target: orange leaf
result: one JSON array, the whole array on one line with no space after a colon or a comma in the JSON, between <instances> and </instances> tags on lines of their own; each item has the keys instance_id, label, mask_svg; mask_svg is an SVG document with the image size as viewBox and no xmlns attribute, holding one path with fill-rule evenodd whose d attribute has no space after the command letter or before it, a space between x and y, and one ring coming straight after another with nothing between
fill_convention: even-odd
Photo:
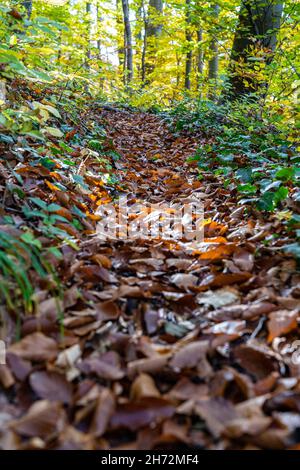
<instances>
[{"instance_id":1,"label":"orange leaf","mask_svg":"<svg viewBox=\"0 0 300 470\"><path fill-rule=\"evenodd\" d=\"M201 254L199 259L219 259L229 255L232 254L235 248L235 245L221 245L219 246Z\"/></svg>"},{"instance_id":2,"label":"orange leaf","mask_svg":"<svg viewBox=\"0 0 300 470\"><path fill-rule=\"evenodd\" d=\"M269 333L268 338L268 342L272 342L274 338L289 333L297 328L298 324L297 325L298 311L296 310L291 311L289 310L277 310L279 311L272 312L269 317L268 326Z\"/></svg>"},{"instance_id":3,"label":"orange leaf","mask_svg":"<svg viewBox=\"0 0 300 470\"><path fill-rule=\"evenodd\" d=\"M47 180L45 180L45 181L47 185L51 191L61 191L61 189L60 189L52 183Z\"/></svg>"},{"instance_id":4,"label":"orange leaf","mask_svg":"<svg viewBox=\"0 0 300 470\"><path fill-rule=\"evenodd\" d=\"M204 242L209 243L227 243L227 242L226 238L219 236L220 237L204 238Z\"/></svg>"},{"instance_id":5,"label":"orange leaf","mask_svg":"<svg viewBox=\"0 0 300 470\"><path fill-rule=\"evenodd\" d=\"M66 208L62 208L54 213L56 213L56 214L61 216L65 218L70 221L74 220L73 219L73 216L71 212L67 209Z\"/></svg>"}]
</instances>

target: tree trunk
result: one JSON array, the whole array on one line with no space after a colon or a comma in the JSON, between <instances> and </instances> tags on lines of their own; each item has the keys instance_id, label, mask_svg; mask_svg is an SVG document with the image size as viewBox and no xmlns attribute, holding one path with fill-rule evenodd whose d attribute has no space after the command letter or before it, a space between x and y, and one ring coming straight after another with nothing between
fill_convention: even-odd
<instances>
[{"instance_id":1,"label":"tree trunk","mask_svg":"<svg viewBox=\"0 0 300 470\"><path fill-rule=\"evenodd\" d=\"M98 56L100 60L101 58L101 24L103 20L103 19L101 15L99 6L98 4L96 8L97 16L97 44Z\"/></svg>"},{"instance_id":2,"label":"tree trunk","mask_svg":"<svg viewBox=\"0 0 300 470\"><path fill-rule=\"evenodd\" d=\"M90 64L89 64L91 57L91 42L90 38L91 34L91 3L87 2L89 3L86 3L87 24L87 50L86 54L87 58L87 67L85 68L89 69L90 68Z\"/></svg>"},{"instance_id":3,"label":"tree trunk","mask_svg":"<svg viewBox=\"0 0 300 470\"><path fill-rule=\"evenodd\" d=\"M209 84L208 99L215 99L218 74L219 61L218 52L218 42L215 29L212 33L213 36L210 44L210 50L212 54L211 58L208 65L208 80ZM214 4L213 9L213 18L216 23L219 15L220 8L218 4Z\"/></svg>"},{"instance_id":4,"label":"tree trunk","mask_svg":"<svg viewBox=\"0 0 300 470\"><path fill-rule=\"evenodd\" d=\"M137 74L142 81L143 79L143 55L144 43L143 38L144 34L144 17L143 13L144 11L144 0L136 0L135 26L135 44L136 56L138 57L137 62Z\"/></svg>"},{"instance_id":5,"label":"tree trunk","mask_svg":"<svg viewBox=\"0 0 300 470\"><path fill-rule=\"evenodd\" d=\"M142 14L144 27L143 42L142 50L141 63L141 80L143 84L145 83L146 75L146 59L147 41L147 37L146 33L147 27L147 21L145 7L144 2L143 0L142 7Z\"/></svg>"},{"instance_id":6,"label":"tree trunk","mask_svg":"<svg viewBox=\"0 0 300 470\"><path fill-rule=\"evenodd\" d=\"M116 0L116 16L117 36L118 38L122 36L123 28L122 14L121 9L120 0ZM118 41L118 57L119 65L121 69L125 70L125 32L123 36L123 40L119 42L119 38Z\"/></svg>"},{"instance_id":7,"label":"tree trunk","mask_svg":"<svg viewBox=\"0 0 300 470\"><path fill-rule=\"evenodd\" d=\"M187 46L187 50L185 66L185 81L184 85L186 90L190 90L191 88L191 81L192 59L192 48L191 50L192 44L191 21L191 0L186 0L186 27L185 34Z\"/></svg>"},{"instance_id":8,"label":"tree trunk","mask_svg":"<svg viewBox=\"0 0 300 470\"><path fill-rule=\"evenodd\" d=\"M126 59L125 70L126 84L128 84L132 81L133 75L133 60L132 39L132 35L130 21L130 17L128 0L122 0L123 18L124 19L125 41Z\"/></svg>"},{"instance_id":9,"label":"tree trunk","mask_svg":"<svg viewBox=\"0 0 300 470\"><path fill-rule=\"evenodd\" d=\"M146 79L146 75L150 75L154 71L155 67L155 63L158 47L158 39L162 32L162 24L160 20L163 10L163 0L149 0L148 16L145 21L145 27L144 50L145 61L144 72L144 80Z\"/></svg>"},{"instance_id":10,"label":"tree trunk","mask_svg":"<svg viewBox=\"0 0 300 470\"><path fill-rule=\"evenodd\" d=\"M197 89L201 88L200 87L201 80L203 76L204 66L203 48L202 44L203 36L203 32L201 28L199 27L197 31L197 43L198 41L197 52Z\"/></svg>"},{"instance_id":11,"label":"tree trunk","mask_svg":"<svg viewBox=\"0 0 300 470\"><path fill-rule=\"evenodd\" d=\"M272 61L277 41L277 34L280 27L283 8L283 3L276 0L259 0L243 0L242 3L239 18L232 49L231 60L229 68L229 81L231 88L230 93L235 97L248 95L257 92L265 90L266 85L266 81L262 81L257 78L257 71L253 68L262 63L265 65L269 65Z\"/></svg>"}]
</instances>

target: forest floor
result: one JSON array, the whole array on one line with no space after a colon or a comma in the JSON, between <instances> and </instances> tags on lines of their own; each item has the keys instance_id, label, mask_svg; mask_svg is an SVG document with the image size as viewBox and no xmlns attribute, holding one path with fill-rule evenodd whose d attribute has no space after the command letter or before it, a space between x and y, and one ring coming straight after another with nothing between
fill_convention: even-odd
<instances>
[{"instance_id":1,"label":"forest floor","mask_svg":"<svg viewBox=\"0 0 300 470\"><path fill-rule=\"evenodd\" d=\"M56 170L19 163L16 172L22 175L22 187L27 194L63 206L56 212L72 221L71 207L74 202L79 218L87 198L97 203L81 231L62 222L59 226L81 240L76 249L71 245L62 246L63 260L52 260L64 288L63 296L58 300L43 283L36 282L34 314L21 315L21 339L15 342L16 319L6 311L6 332L9 343L6 365L0 366L0 432L0 447L8 449L172 449L203 448L207 449L298 448L300 440L300 394L298 348L300 293L295 259L280 250L280 239L286 237L280 218L273 213L266 219L257 210L239 202L236 193L223 185L222 180L212 176L199 180L196 165L186 162L205 138L200 135L174 134L158 115L106 108L93 111L88 119L104 123L109 148L121 156L111 164L118 182L115 186L103 185L97 178L98 162L77 146L73 155L77 162L77 173L94 192L92 199L84 187L74 186ZM120 194L127 194L130 203L188 203L196 198L204 203L205 237L196 249L189 241L164 239L163 235L154 239L102 240L95 232L97 209L107 202L113 203ZM7 212L21 218L17 199L6 194ZM274 232L277 236L273 244L264 242ZM64 183L70 192L61 192L58 182ZM0 170L3 179L7 171L2 165Z\"/></svg>"}]
</instances>

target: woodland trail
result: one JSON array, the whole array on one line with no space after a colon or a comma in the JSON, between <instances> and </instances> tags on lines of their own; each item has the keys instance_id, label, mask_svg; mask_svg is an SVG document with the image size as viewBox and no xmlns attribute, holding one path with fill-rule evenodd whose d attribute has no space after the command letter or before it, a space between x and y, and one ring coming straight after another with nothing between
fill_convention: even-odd
<instances>
[{"instance_id":1,"label":"woodland trail","mask_svg":"<svg viewBox=\"0 0 300 470\"><path fill-rule=\"evenodd\" d=\"M216 177L209 176L200 182L195 166L187 163L187 158L194 154L203 137L184 134L174 135L159 117L151 114L103 109L97 116L106 128L109 145L122 157L114 163L119 184L114 197L120 192L129 195L131 201L168 202L184 202L197 193L203 202L206 221L205 238L198 250L191 251L186 244L162 239L150 240L103 241L93 236L84 239L76 256L66 251L64 282L67 287L62 304L64 331L63 343L58 344L57 315L54 298L41 299L38 323L31 318L23 320L22 340L9 348L9 363L0 377L7 386L7 393L2 398L1 445L6 448L93 449L176 449L198 448L213 449L289 448L294 446L296 431L300 426L299 365L271 343L275 337L289 334L290 344L298 335L299 280L294 259L263 243L272 226L273 233L280 230L280 221L265 222L255 210L238 203L236 195Z\"/></svg>"}]
</instances>

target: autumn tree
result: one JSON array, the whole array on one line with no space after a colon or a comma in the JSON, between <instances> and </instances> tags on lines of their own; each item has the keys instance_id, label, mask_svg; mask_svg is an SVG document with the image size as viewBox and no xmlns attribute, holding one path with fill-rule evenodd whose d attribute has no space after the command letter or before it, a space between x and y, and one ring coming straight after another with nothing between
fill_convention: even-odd
<instances>
[{"instance_id":1,"label":"autumn tree","mask_svg":"<svg viewBox=\"0 0 300 470\"><path fill-rule=\"evenodd\" d=\"M129 5L128 0L122 0L122 5L124 24L124 28L125 62L125 82L127 85L132 81L133 75L133 56L132 37L132 33L131 29L130 20Z\"/></svg>"},{"instance_id":2,"label":"autumn tree","mask_svg":"<svg viewBox=\"0 0 300 470\"><path fill-rule=\"evenodd\" d=\"M186 90L190 90L191 88L191 81L192 59L192 29L191 31L192 21L191 0L186 0L186 9L185 13L186 21L185 35L187 52L186 51L185 70L185 85L184 85Z\"/></svg>"},{"instance_id":3,"label":"autumn tree","mask_svg":"<svg viewBox=\"0 0 300 470\"><path fill-rule=\"evenodd\" d=\"M277 41L277 34L280 27L283 8L283 3L276 0L243 0L239 15L238 23L233 43L231 58L229 69L229 80L232 96L242 96L261 91L266 88L266 75L264 72L265 67L272 62Z\"/></svg>"},{"instance_id":4,"label":"autumn tree","mask_svg":"<svg viewBox=\"0 0 300 470\"><path fill-rule=\"evenodd\" d=\"M142 76L143 82L146 78L146 75L150 75L154 71L158 48L158 40L162 32L162 24L161 20L163 9L163 0L149 0L148 11L148 16L145 15L145 6L143 2L144 20L145 20L144 43L144 48L143 52L144 62L142 68L143 72Z\"/></svg>"},{"instance_id":5,"label":"autumn tree","mask_svg":"<svg viewBox=\"0 0 300 470\"><path fill-rule=\"evenodd\" d=\"M217 81L218 77L219 59L218 52L219 54L218 40L216 28L216 24L219 16L220 8L218 4L214 3L212 6L212 17L213 23L211 32L210 51L211 56L208 65L208 80L209 84L208 97L213 100L215 97Z\"/></svg>"}]
</instances>

